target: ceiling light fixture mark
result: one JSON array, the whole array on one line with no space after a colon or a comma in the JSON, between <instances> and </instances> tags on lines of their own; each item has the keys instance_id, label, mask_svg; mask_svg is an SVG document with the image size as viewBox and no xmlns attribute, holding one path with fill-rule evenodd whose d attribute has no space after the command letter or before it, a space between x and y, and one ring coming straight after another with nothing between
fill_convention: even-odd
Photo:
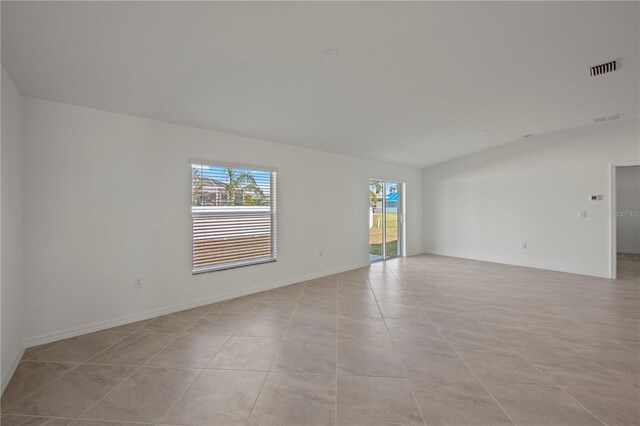
<instances>
[{"instance_id":1,"label":"ceiling light fixture mark","mask_svg":"<svg viewBox=\"0 0 640 426\"><path fill-rule=\"evenodd\" d=\"M321 55L322 59L326 62L330 62L334 61L337 57L337 51L334 49L327 49L323 51Z\"/></svg>"}]
</instances>

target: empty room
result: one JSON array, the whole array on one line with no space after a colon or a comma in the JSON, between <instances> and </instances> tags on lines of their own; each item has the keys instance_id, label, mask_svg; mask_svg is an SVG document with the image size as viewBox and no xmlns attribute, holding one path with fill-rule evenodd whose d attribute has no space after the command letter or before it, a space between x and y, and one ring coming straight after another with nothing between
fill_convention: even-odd
<instances>
[{"instance_id":1,"label":"empty room","mask_svg":"<svg viewBox=\"0 0 640 426\"><path fill-rule=\"evenodd\" d=\"M640 2L198 1L1 1L0 280L1 426L215 425L451 425L640 425Z\"/></svg>"}]
</instances>

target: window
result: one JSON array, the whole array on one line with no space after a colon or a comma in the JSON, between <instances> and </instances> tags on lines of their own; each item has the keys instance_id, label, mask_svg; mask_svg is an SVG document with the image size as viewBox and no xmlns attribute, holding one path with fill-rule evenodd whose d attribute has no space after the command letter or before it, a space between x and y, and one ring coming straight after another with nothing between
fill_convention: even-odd
<instances>
[{"instance_id":1,"label":"window","mask_svg":"<svg viewBox=\"0 0 640 426\"><path fill-rule=\"evenodd\" d=\"M243 166L235 167L211 165L200 161L192 161L192 239L193 255L192 270L194 274L255 264L276 261L276 174L274 170L259 169Z\"/></svg>"}]
</instances>

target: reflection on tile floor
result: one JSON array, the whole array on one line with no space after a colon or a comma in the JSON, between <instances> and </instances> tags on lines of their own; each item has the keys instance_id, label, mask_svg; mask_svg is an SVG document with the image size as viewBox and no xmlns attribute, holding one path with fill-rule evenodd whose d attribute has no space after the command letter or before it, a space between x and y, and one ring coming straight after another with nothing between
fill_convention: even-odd
<instances>
[{"instance_id":1,"label":"reflection on tile floor","mask_svg":"<svg viewBox=\"0 0 640 426\"><path fill-rule=\"evenodd\" d=\"M368 268L355 270L28 349L2 398L2 425L105 425L109 424L240 425L325 425L450 424L500 425L505 424L541 425L640 424L640 256L621 255L618 281L438 256L424 255L373 264Z\"/></svg>"}]
</instances>

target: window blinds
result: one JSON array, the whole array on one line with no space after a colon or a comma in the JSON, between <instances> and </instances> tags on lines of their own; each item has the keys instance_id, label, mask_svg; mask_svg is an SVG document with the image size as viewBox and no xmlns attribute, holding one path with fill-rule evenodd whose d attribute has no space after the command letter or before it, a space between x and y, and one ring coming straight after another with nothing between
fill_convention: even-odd
<instances>
[{"instance_id":1,"label":"window blinds","mask_svg":"<svg viewBox=\"0 0 640 426\"><path fill-rule=\"evenodd\" d=\"M276 260L276 172L271 170L259 170L243 167L214 166L192 161L192 229L193 255L192 270L194 274L216 270L225 269Z\"/></svg>"}]
</instances>

